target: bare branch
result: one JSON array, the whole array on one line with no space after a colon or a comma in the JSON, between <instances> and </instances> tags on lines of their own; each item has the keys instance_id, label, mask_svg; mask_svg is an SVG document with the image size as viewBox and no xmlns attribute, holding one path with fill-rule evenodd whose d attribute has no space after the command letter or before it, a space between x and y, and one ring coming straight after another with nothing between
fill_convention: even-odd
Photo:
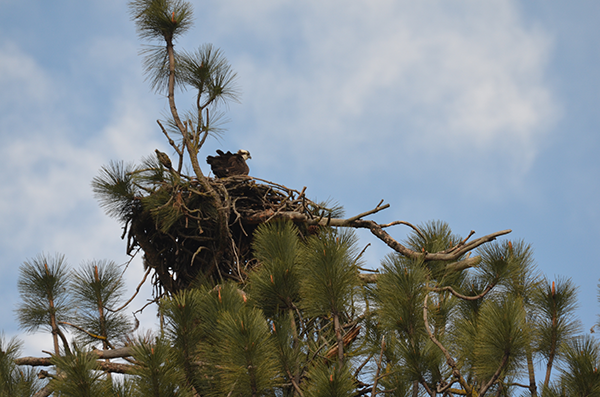
<instances>
[{"instance_id":1,"label":"bare branch","mask_svg":"<svg viewBox=\"0 0 600 397\"><path fill-rule=\"evenodd\" d=\"M426 238L422 232L415 226L408 222L404 221L395 221L387 224L385 224L379 225L383 228L385 228L400 224L405 225L410 227L425 240L426 240Z\"/></svg>"},{"instance_id":2,"label":"bare branch","mask_svg":"<svg viewBox=\"0 0 600 397\"><path fill-rule=\"evenodd\" d=\"M456 362L452 357L448 351L436 338L431 331L428 320L428 308L427 306L428 296L426 293L423 305L423 316L426 330L429 336L432 341L442 352L446 358L446 362L452 369L452 374L459 382L468 395L472 394L472 390L471 388L462 376Z\"/></svg>"},{"instance_id":3,"label":"bare branch","mask_svg":"<svg viewBox=\"0 0 600 397\"><path fill-rule=\"evenodd\" d=\"M132 349L129 347L117 348L119 349L105 350L93 349L92 351L97 355L99 359L106 359L119 358L130 357L132 354ZM52 366L51 357L28 357L15 358L15 365L41 366Z\"/></svg>"},{"instance_id":4,"label":"bare branch","mask_svg":"<svg viewBox=\"0 0 600 397\"><path fill-rule=\"evenodd\" d=\"M379 274L369 274L361 273L357 276L359 276L359 279L365 283L376 283L379 276Z\"/></svg>"},{"instance_id":5,"label":"bare branch","mask_svg":"<svg viewBox=\"0 0 600 397\"><path fill-rule=\"evenodd\" d=\"M382 336L381 347L380 355L377 364L377 369L375 374L374 381L372 388L371 396L375 397L378 391L377 388L378 378L379 380L379 374L381 370L381 363L383 358L383 354L385 349L385 336L386 335Z\"/></svg>"},{"instance_id":6,"label":"bare branch","mask_svg":"<svg viewBox=\"0 0 600 397\"><path fill-rule=\"evenodd\" d=\"M457 292L450 286L439 288L434 287L430 288L432 291L437 292L448 291L453 295L460 299L471 301L477 300L483 298L495 285L495 283L491 283L493 284L488 285L484 291L478 295L474 296L469 296L463 295Z\"/></svg>"},{"instance_id":7,"label":"bare branch","mask_svg":"<svg viewBox=\"0 0 600 397\"><path fill-rule=\"evenodd\" d=\"M366 228L374 235L395 251L409 258L416 259L422 259L425 261L446 261L457 260L463 255L481 245L494 240L498 237L513 232L509 229L500 231L486 235L460 247L452 252L443 252L434 253L414 251L406 247L393 238L383 229L393 224L405 224L417 230L414 226L407 222L401 221L394 222L386 225L381 225L371 220L355 219L356 217L345 219L332 218L324 219L320 218L314 219L309 218L306 214L292 211L282 211L276 212L270 209L262 211L258 211L251 215L248 215L244 220L250 223L261 223L268 219L274 218L281 219L286 219L296 222L303 222L309 225L317 225L339 227ZM377 209L372 210L371 213L381 210L383 206ZM358 217L362 216L364 214L359 214Z\"/></svg>"},{"instance_id":8,"label":"bare branch","mask_svg":"<svg viewBox=\"0 0 600 397\"><path fill-rule=\"evenodd\" d=\"M133 296L123 305L117 309L113 310L106 308L108 310L113 312L117 312L123 309L136 297L140 290L142 286L145 282L152 268L148 268L144 275L144 276L142 280L136 288L136 290Z\"/></svg>"},{"instance_id":9,"label":"bare branch","mask_svg":"<svg viewBox=\"0 0 600 397\"><path fill-rule=\"evenodd\" d=\"M181 159L183 156L183 149L180 149L176 144L171 138L168 134L166 130L160 121L161 120L157 120L157 122L159 125L163 133L166 137L170 145L173 147L180 157Z\"/></svg>"},{"instance_id":10,"label":"bare branch","mask_svg":"<svg viewBox=\"0 0 600 397\"><path fill-rule=\"evenodd\" d=\"M50 383L33 395L33 397L46 397L50 396L53 392L53 390L50 385Z\"/></svg>"},{"instance_id":11,"label":"bare branch","mask_svg":"<svg viewBox=\"0 0 600 397\"><path fill-rule=\"evenodd\" d=\"M390 204L386 204L382 206L380 206L383 200L377 205L377 207L371 210L362 213L347 219L348 222L351 222L360 219L364 217L378 212L381 211L390 207Z\"/></svg>"},{"instance_id":12,"label":"bare branch","mask_svg":"<svg viewBox=\"0 0 600 397\"><path fill-rule=\"evenodd\" d=\"M503 357L502 361L500 365L492 377L487 384L483 385L479 392L479 395L484 396L487 391L497 380L500 375L501 372L504 368L508 362L508 359L510 355L510 351L506 351Z\"/></svg>"},{"instance_id":13,"label":"bare branch","mask_svg":"<svg viewBox=\"0 0 600 397\"><path fill-rule=\"evenodd\" d=\"M93 338L101 340L105 342L110 345L110 344L105 336L97 335L90 332L74 324L67 322L62 321L58 323L60 324L67 325L72 327L88 335Z\"/></svg>"},{"instance_id":14,"label":"bare branch","mask_svg":"<svg viewBox=\"0 0 600 397\"><path fill-rule=\"evenodd\" d=\"M481 256L476 256L472 258L466 258L463 260L446 265L446 273L460 271L464 270L468 268L474 267L481 262Z\"/></svg>"}]
</instances>

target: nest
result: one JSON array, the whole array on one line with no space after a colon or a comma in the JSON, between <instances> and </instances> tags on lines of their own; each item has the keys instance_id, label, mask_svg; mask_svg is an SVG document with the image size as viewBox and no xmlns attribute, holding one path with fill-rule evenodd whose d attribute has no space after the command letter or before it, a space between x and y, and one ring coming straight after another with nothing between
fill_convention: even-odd
<instances>
[{"instance_id":1,"label":"nest","mask_svg":"<svg viewBox=\"0 0 600 397\"><path fill-rule=\"evenodd\" d=\"M165 183L158 189L146 196L138 198L128 227L128 255L141 248L144 252L145 267L155 270L154 284L160 292L173 293L190 287L193 283L207 281L214 283L224 279L245 280L249 272L256 264L252 252L252 235L258 225L276 218L285 218L294 221L303 235L314 234L319 228L306 220L327 216L330 211L306 198L304 193L271 182L244 176L238 176L221 179L206 178L204 185L193 179L185 183ZM211 186L213 194L208 193L206 186ZM216 201L214 193L219 197Z\"/></svg>"}]
</instances>

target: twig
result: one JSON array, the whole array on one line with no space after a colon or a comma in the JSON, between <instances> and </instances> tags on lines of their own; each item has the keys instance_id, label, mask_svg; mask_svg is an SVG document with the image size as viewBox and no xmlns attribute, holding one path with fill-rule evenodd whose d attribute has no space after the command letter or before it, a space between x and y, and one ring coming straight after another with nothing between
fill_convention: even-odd
<instances>
[{"instance_id":1,"label":"twig","mask_svg":"<svg viewBox=\"0 0 600 397\"><path fill-rule=\"evenodd\" d=\"M74 324L67 322L62 321L58 323L60 324L67 325L72 327L80 331L85 333L91 337L97 339L101 340L107 343L111 349L112 348L114 347L110 344L105 336L99 335L94 334Z\"/></svg>"},{"instance_id":2,"label":"twig","mask_svg":"<svg viewBox=\"0 0 600 397\"><path fill-rule=\"evenodd\" d=\"M255 177L251 177L252 180L256 180L267 183L267 184L278 187L288 192L295 192L299 194L301 193L297 191L297 190L289 188L283 185L275 183L271 181L270 181ZM302 193L306 190L304 189L303 189Z\"/></svg>"},{"instance_id":3,"label":"twig","mask_svg":"<svg viewBox=\"0 0 600 397\"><path fill-rule=\"evenodd\" d=\"M156 298L147 302L143 307L138 310L134 312L133 313L135 317L135 313L141 313L145 308L154 303L158 302L161 297L160 296Z\"/></svg>"},{"instance_id":4,"label":"twig","mask_svg":"<svg viewBox=\"0 0 600 397\"><path fill-rule=\"evenodd\" d=\"M426 238L424 234L415 226L408 222L404 221L395 221L387 224L383 224L379 226L382 228L385 228L396 225L400 224L408 226L412 228L419 236L425 240L426 240Z\"/></svg>"},{"instance_id":5,"label":"twig","mask_svg":"<svg viewBox=\"0 0 600 397\"><path fill-rule=\"evenodd\" d=\"M507 364L510 353L509 351L505 351L502 361L500 365L492 377L487 384L482 386L482 387L479 391L479 395L483 396L487 391L496 381L499 377L501 372Z\"/></svg>"},{"instance_id":6,"label":"twig","mask_svg":"<svg viewBox=\"0 0 600 397\"><path fill-rule=\"evenodd\" d=\"M386 204L382 206L380 206L383 201L383 200L373 209L354 216L347 219L348 222L351 222L360 219L364 217L378 212L388 208L390 207L390 204Z\"/></svg>"},{"instance_id":7,"label":"twig","mask_svg":"<svg viewBox=\"0 0 600 397\"><path fill-rule=\"evenodd\" d=\"M438 292L449 291L450 293L458 298L469 301L472 301L480 299L484 297L495 285L495 283L493 283L488 285L484 291L478 295L474 296L469 296L463 295L455 291L451 286L441 287L442 288L434 287L429 288L434 292Z\"/></svg>"},{"instance_id":8,"label":"twig","mask_svg":"<svg viewBox=\"0 0 600 397\"><path fill-rule=\"evenodd\" d=\"M370 396L375 397L378 391L377 386L379 374L381 370L381 364L385 347L385 335L382 336L380 355L377 364L377 368L374 381L372 388L372 392Z\"/></svg>"},{"instance_id":9,"label":"twig","mask_svg":"<svg viewBox=\"0 0 600 397\"><path fill-rule=\"evenodd\" d=\"M147 277L151 271L151 268L148 268L142 280L136 288L136 290L133 296L123 305L117 309L113 310L108 308L105 308L109 311L113 312L117 312L123 309L136 297L140 290L142 285L144 284L147 278Z\"/></svg>"},{"instance_id":10,"label":"twig","mask_svg":"<svg viewBox=\"0 0 600 397\"><path fill-rule=\"evenodd\" d=\"M357 257L356 256L355 263L357 263L358 261L362 256L367 249L371 244L372 243L368 243L361 251ZM359 267L360 270L365 270L363 269Z\"/></svg>"},{"instance_id":11,"label":"twig","mask_svg":"<svg viewBox=\"0 0 600 397\"><path fill-rule=\"evenodd\" d=\"M469 234L466 238L462 240L457 244L455 246L451 247L447 250L441 252L448 253L453 252L453 251L462 246L463 246L470 237L475 234L475 230L471 230Z\"/></svg>"},{"instance_id":12,"label":"twig","mask_svg":"<svg viewBox=\"0 0 600 397\"><path fill-rule=\"evenodd\" d=\"M304 395L298 384L295 382L294 378L289 370L289 369L286 368L286 371L291 382L294 388L298 394L302 397L304 397Z\"/></svg>"},{"instance_id":13,"label":"twig","mask_svg":"<svg viewBox=\"0 0 600 397\"><path fill-rule=\"evenodd\" d=\"M363 363L361 363L354 373L354 378L357 378L360 372L365 365L370 361L374 354L375 353L371 353Z\"/></svg>"},{"instance_id":14,"label":"twig","mask_svg":"<svg viewBox=\"0 0 600 397\"><path fill-rule=\"evenodd\" d=\"M436 338L431 331L428 320L428 310L427 303L429 294L426 294L424 299L423 308L423 316L426 330L428 334L430 339L442 352L446 358L446 362L452 369L452 374L459 382L468 395L472 395L472 389L467 383L462 376L457 366L456 361L452 357L448 351Z\"/></svg>"}]
</instances>

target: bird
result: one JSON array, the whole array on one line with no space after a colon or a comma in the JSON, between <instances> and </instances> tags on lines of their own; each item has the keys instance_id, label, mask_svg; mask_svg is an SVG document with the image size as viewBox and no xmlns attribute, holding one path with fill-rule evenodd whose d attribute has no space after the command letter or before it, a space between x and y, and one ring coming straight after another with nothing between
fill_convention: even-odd
<instances>
[{"instance_id":1,"label":"bird","mask_svg":"<svg viewBox=\"0 0 600 397\"><path fill-rule=\"evenodd\" d=\"M170 170L172 169L172 164L170 159L166 153L162 152L157 149L155 149L156 154L159 161L164 167Z\"/></svg>"},{"instance_id":2,"label":"bird","mask_svg":"<svg viewBox=\"0 0 600 397\"><path fill-rule=\"evenodd\" d=\"M217 150L218 156L207 156L207 163L209 164L214 175L219 178L224 178L237 175L248 175L249 171L249 168L246 162L247 159L251 159L250 153L246 150L241 149L236 153L232 153L228 150L227 154L220 150Z\"/></svg>"}]
</instances>

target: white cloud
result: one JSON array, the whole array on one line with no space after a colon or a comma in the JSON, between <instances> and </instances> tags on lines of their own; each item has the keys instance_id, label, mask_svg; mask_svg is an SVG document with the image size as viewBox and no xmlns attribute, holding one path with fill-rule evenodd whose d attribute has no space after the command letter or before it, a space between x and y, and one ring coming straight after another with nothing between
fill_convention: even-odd
<instances>
[{"instance_id":1,"label":"white cloud","mask_svg":"<svg viewBox=\"0 0 600 397\"><path fill-rule=\"evenodd\" d=\"M99 259L111 259L119 263L126 261L125 242L120 239L121 230L117 223L103 214L93 196L90 183L99 170L110 159L136 161L143 155L148 155L162 141L158 127L153 124L156 113L156 104L145 86L140 87L141 77L131 78L131 74L137 72L130 64L131 60L119 54L110 59L109 45L101 43L90 47L90 56L75 60L80 66L91 60L103 64L109 69L119 69L123 75L115 78L116 88L105 87L113 96L98 99L102 107L92 102L80 102L89 98L80 93L85 89L45 70L35 59L14 44L0 45L0 135L0 156L3 160L3 171L0 175L0 210L2 246L8 254L3 256L0 266L10 285L3 285L2 295L16 296L16 278L19 263L42 252L60 252L65 254L70 265L77 266L84 260ZM141 279L142 266L138 258L127 274L127 283L130 294ZM88 123L92 129L79 132L79 126L86 124L87 110L95 107L102 113L99 124ZM26 336L28 351L44 344L48 348L46 337ZM151 327L154 322L151 309L147 309L142 317L149 323L141 326ZM141 300L133 303L134 308L140 308L151 292L147 287ZM10 319L13 306L2 310ZM109 77L100 73L95 76L99 78Z\"/></svg>"},{"instance_id":2,"label":"white cloud","mask_svg":"<svg viewBox=\"0 0 600 397\"><path fill-rule=\"evenodd\" d=\"M420 2L404 1L318 2L286 3L263 1L254 8L239 1L220 2L229 23L240 28L233 33L222 30L221 35L253 44L249 51L231 62L239 72L244 92L243 102L255 129L244 137L244 148L254 145L270 155L269 165L285 163L311 174L323 168L335 174L336 164L345 163L336 175L341 178L359 175L368 176L389 164L427 176L441 166L466 170L475 162L479 165L481 179L491 179L503 172L511 178L495 180L505 187L514 184L524 176L534 160L544 136L560 115L559 107L544 77L552 42L551 37L539 28L525 25L514 2L498 1L441 2L432 0Z\"/></svg>"}]
</instances>

